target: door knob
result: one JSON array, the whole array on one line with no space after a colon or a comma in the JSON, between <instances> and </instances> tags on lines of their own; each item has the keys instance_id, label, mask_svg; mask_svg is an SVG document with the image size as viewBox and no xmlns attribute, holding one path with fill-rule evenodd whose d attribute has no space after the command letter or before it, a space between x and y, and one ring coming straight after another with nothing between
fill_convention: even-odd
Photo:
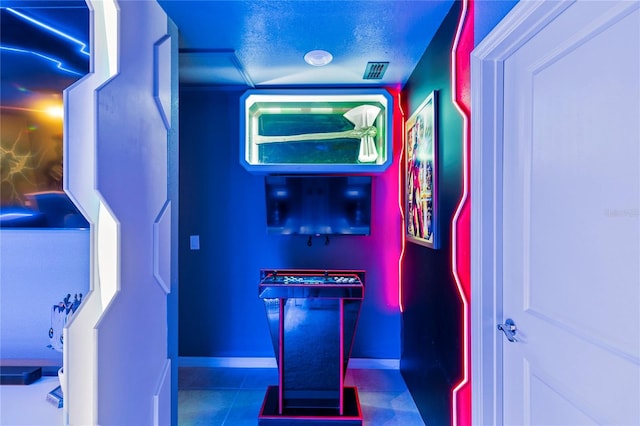
<instances>
[{"instance_id":1,"label":"door knob","mask_svg":"<svg viewBox=\"0 0 640 426\"><path fill-rule=\"evenodd\" d=\"M515 323L512 319L508 318L505 322L504 324L498 324L497 328L502 331L503 331L505 335L510 342L517 342L517 338L515 336L517 328Z\"/></svg>"}]
</instances>

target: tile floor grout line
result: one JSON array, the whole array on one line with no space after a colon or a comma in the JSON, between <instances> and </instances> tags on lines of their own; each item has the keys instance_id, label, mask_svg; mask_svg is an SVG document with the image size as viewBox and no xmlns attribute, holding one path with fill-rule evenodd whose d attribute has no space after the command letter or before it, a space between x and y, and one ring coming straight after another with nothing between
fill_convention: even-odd
<instances>
[{"instance_id":1,"label":"tile floor grout line","mask_svg":"<svg viewBox=\"0 0 640 426\"><path fill-rule=\"evenodd\" d=\"M233 399L230 405L227 409L227 411L225 417L222 422L221 425L222 426L226 425L228 419L238 399L240 389L235 389L235 394Z\"/></svg>"},{"instance_id":2,"label":"tile floor grout line","mask_svg":"<svg viewBox=\"0 0 640 426\"><path fill-rule=\"evenodd\" d=\"M424 424L415 406L415 402L399 372L395 372L387 370L364 369L351 374L352 385L358 388L363 409L363 426L372 426L382 419L401 421L405 424L415 426ZM212 380L219 385L210 387L228 394L227 406L220 406L218 421L220 425L233 426L248 424L255 425L258 419L246 413L248 406L244 398L245 393L260 390L265 377L262 369L233 370L240 375L235 382L237 387L228 387L220 386L220 381ZM257 399L249 403L252 413L254 402L258 410L260 405ZM397 401L399 405L389 403L390 399ZM206 400L203 407L206 412ZM251 417L251 422L247 421Z\"/></svg>"}]
</instances>

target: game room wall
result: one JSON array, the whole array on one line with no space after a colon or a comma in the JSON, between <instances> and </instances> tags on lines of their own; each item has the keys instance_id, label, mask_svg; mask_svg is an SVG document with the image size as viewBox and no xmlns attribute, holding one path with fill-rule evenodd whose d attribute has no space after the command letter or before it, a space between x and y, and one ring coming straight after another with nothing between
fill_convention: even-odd
<instances>
[{"instance_id":1,"label":"game room wall","mask_svg":"<svg viewBox=\"0 0 640 426\"><path fill-rule=\"evenodd\" d=\"M366 271L366 291L351 357L395 359L400 358L400 317L398 303L398 260L400 252L400 213L398 207L398 151L393 165L373 180L372 232L370 236L332 236L326 246L324 236L313 238L309 248L306 236L267 235L264 176L248 173L239 163L239 99L245 89L224 88L182 87L180 97L180 207L179 275L180 286L179 309L179 356L184 357L273 357L274 353L269 334L263 302L257 297L260 268L362 269ZM199 250L190 250L190 236L199 236Z\"/></svg>"},{"instance_id":2,"label":"game room wall","mask_svg":"<svg viewBox=\"0 0 640 426\"><path fill-rule=\"evenodd\" d=\"M53 308L64 301L65 297L70 293L70 301L87 294L90 286L90 254L89 250L90 238L89 229L14 228L16 229L0 229L0 280L2 284L0 294L0 360L4 365L14 364L51 366L62 367L62 344L59 340L61 336L64 318L60 310Z\"/></svg>"},{"instance_id":3,"label":"game room wall","mask_svg":"<svg viewBox=\"0 0 640 426\"><path fill-rule=\"evenodd\" d=\"M461 328L461 304L451 270L451 220L462 192L462 120L451 100L450 59L451 49L462 4L456 1L403 89L403 98L407 102L403 109L409 117L432 90L439 90L439 152L440 170L438 178L440 248L436 250L412 243L407 241L402 268L402 301L404 309L402 319L403 333L401 371L423 418L428 419L434 424L450 424L449 390L459 379L461 371L462 349L460 332Z\"/></svg>"},{"instance_id":4,"label":"game room wall","mask_svg":"<svg viewBox=\"0 0 640 426\"><path fill-rule=\"evenodd\" d=\"M463 189L463 119L452 102L451 79L451 52L462 7L462 2L456 2L438 31L403 89L404 111L409 117L431 91L438 90L440 103L439 112L440 173L439 182L440 248L436 250L407 242L402 265L402 302L403 306L402 325L403 330L401 372L422 416L434 424L452 424L451 391L461 380L463 363L462 306L452 271L451 223ZM515 4L515 1L496 2L474 1L474 15L475 45L481 41Z\"/></svg>"}]
</instances>

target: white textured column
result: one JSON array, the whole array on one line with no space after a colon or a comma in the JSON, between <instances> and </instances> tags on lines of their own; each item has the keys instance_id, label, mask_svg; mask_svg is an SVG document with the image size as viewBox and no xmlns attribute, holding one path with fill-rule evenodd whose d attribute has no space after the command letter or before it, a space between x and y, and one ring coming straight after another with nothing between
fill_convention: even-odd
<instances>
[{"instance_id":1,"label":"white textured column","mask_svg":"<svg viewBox=\"0 0 640 426\"><path fill-rule=\"evenodd\" d=\"M88 0L92 19L92 72L64 93L67 118L65 132L65 189L91 222L92 288L74 319L66 328L64 362L69 391L65 398L65 422L72 425L170 424L171 364L167 358L167 295L171 288L171 203L167 197L168 163L167 157L173 100L177 93L172 56L175 44L169 34L167 16L155 1L132 1Z\"/></svg>"}]
</instances>

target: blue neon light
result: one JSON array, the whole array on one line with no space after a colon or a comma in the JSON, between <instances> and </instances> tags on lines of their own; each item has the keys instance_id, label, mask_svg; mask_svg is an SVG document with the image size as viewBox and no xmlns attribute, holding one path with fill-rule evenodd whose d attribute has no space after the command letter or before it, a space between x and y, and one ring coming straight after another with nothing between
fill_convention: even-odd
<instances>
[{"instance_id":1,"label":"blue neon light","mask_svg":"<svg viewBox=\"0 0 640 426\"><path fill-rule=\"evenodd\" d=\"M0 50L4 50L9 51L21 53L27 53L32 54L39 57L52 62L56 64L57 68L63 71L76 75L81 76L85 74L80 73L64 67L61 61L38 52L12 47L0 46Z\"/></svg>"},{"instance_id":2,"label":"blue neon light","mask_svg":"<svg viewBox=\"0 0 640 426\"><path fill-rule=\"evenodd\" d=\"M69 35L46 24L28 16L12 8L4 8L9 12L31 23L47 30L57 35L62 38L66 39L80 45L79 52L87 56L91 55L87 50L87 45L81 41Z\"/></svg>"}]
</instances>

